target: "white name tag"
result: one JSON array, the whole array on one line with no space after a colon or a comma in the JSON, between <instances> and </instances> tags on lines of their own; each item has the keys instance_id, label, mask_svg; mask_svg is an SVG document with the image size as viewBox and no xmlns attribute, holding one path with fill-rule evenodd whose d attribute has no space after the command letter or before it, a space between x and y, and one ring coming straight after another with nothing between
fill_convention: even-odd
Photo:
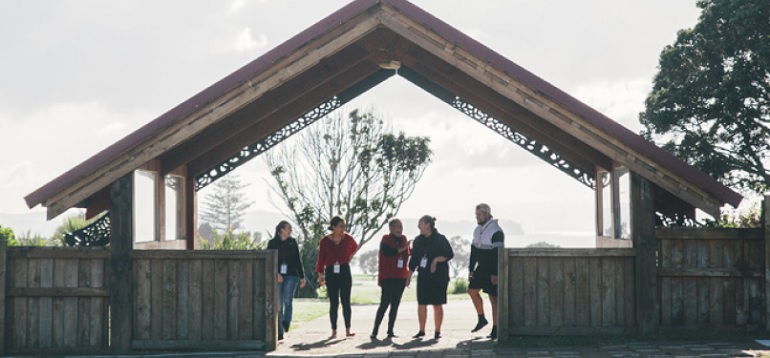
<instances>
[{"instance_id":1,"label":"white name tag","mask_svg":"<svg viewBox=\"0 0 770 358\"><path fill-rule=\"evenodd\" d=\"M399 257L397 261L397 268L403 268L404 266L404 262L403 258Z\"/></svg>"},{"instance_id":2,"label":"white name tag","mask_svg":"<svg viewBox=\"0 0 770 358\"><path fill-rule=\"evenodd\" d=\"M334 265L333 269L333 273L338 274L340 273L340 263L339 265L338 263Z\"/></svg>"},{"instance_id":3,"label":"white name tag","mask_svg":"<svg viewBox=\"0 0 770 358\"><path fill-rule=\"evenodd\" d=\"M420 267L425 268L427 267L427 257L423 257L420 262Z\"/></svg>"},{"instance_id":4,"label":"white name tag","mask_svg":"<svg viewBox=\"0 0 770 358\"><path fill-rule=\"evenodd\" d=\"M280 265L280 273L285 275L286 274L288 269L287 264L286 265L285 263Z\"/></svg>"}]
</instances>

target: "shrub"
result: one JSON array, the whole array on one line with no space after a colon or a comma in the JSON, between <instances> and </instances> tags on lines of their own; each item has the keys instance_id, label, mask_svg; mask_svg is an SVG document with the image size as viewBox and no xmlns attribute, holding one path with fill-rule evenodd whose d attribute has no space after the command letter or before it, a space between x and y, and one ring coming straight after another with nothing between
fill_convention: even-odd
<instances>
[{"instance_id":1,"label":"shrub","mask_svg":"<svg viewBox=\"0 0 770 358\"><path fill-rule=\"evenodd\" d=\"M27 231L27 232L16 237L15 244L10 246L35 246L39 247L54 246L61 246L61 242L54 239L49 239L42 236L38 233L32 234L31 231Z\"/></svg>"},{"instance_id":2,"label":"shrub","mask_svg":"<svg viewBox=\"0 0 770 358\"><path fill-rule=\"evenodd\" d=\"M8 246L14 246L15 244L15 240L13 230L9 227L4 227L0 224L0 241L6 241L8 242Z\"/></svg>"},{"instance_id":3,"label":"shrub","mask_svg":"<svg viewBox=\"0 0 770 358\"><path fill-rule=\"evenodd\" d=\"M456 278L458 279L455 279L452 285L449 289L449 290L451 294L458 294L467 293L468 289L468 283L465 279L461 278Z\"/></svg>"},{"instance_id":4,"label":"shrub","mask_svg":"<svg viewBox=\"0 0 770 358\"><path fill-rule=\"evenodd\" d=\"M221 234L214 229L212 241L209 241L201 237L199 239L201 245L201 249L206 250L263 250L266 246L266 242L263 242L261 233L254 233L253 235L249 232L243 232L235 233L231 230L221 233Z\"/></svg>"}]
</instances>

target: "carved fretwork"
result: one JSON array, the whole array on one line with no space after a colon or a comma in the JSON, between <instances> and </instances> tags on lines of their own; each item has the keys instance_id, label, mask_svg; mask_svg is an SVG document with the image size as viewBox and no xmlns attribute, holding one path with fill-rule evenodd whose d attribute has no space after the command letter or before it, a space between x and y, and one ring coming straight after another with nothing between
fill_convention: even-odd
<instances>
[{"instance_id":1,"label":"carved fretwork","mask_svg":"<svg viewBox=\"0 0 770 358\"><path fill-rule=\"evenodd\" d=\"M594 189L596 184L594 172L586 168L581 168L563 158L548 147L516 131L509 126L492 117L469 103L465 102L456 96L452 106L475 120L521 147L587 186Z\"/></svg>"},{"instance_id":2,"label":"carved fretwork","mask_svg":"<svg viewBox=\"0 0 770 358\"><path fill-rule=\"evenodd\" d=\"M239 152L208 171L196 177L196 191L201 189L217 180L233 170L259 155L333 111L341 107L344 103L336 96L280 129L270 134L261 140L251 145L245 147Z\"/></svg>"},{"instance_id":3,"label":"carved fretwork","mask_svg":"<svg viewBox=\"0 0 770 358\"><path fill-rule=\"evenodd\" d=\"M106 246L110 241L110 217L109 212L105 212L99 219L84 227L71 233L65 234L64 239L66 244L70 246L92 247L97 246Z\"/></svg>"}]
</instances>

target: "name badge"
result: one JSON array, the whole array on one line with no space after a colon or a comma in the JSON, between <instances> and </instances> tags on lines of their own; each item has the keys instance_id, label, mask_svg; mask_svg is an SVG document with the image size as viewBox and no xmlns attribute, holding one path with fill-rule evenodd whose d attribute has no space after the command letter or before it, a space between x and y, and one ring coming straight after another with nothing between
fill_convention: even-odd
<instances>
[{"instance_id":1,"label":"name badge","mask_svg":"<svg viewBox=\"0 0 770 358\"><path fill-rule=\"evenodd\" d=\"M427 267L427 257L423 257L420 262L420 267L425 268Z\"/></svg>"},{"instance_id":2,"label":"name badge","mask_svg":"<svg viewBox=\"0 0 770 358\"><path fill-rule=\"evenodd\" d=\"M333 268L333 273L338 274L340 273L340 264L338 263L336 263Z\"/></svg>"},{"instance_id":3,"label":"name badge","mask_svg":"<svg viewBox=\"0 0 770 358\"><path fill-rule=\"evenodd\" d=\"M280 265L280 274L284 274L283 275L287 274L288 268L286 263Z\"/></svg>"},{"instance_id":4,"label":"name badge","mask_svg":"<svg viewBox=\"0 0 770 358\"><path fill-rule=\"evenodd\" d=\"M403 268L404 266L404 262L403 258L399 257L397 261L397 268Z\"/></svg>"}]
</instances>

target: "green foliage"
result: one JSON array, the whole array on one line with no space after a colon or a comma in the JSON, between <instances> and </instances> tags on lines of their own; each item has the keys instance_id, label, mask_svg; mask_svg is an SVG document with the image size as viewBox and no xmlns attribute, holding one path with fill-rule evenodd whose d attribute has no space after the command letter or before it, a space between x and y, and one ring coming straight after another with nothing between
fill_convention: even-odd
<instances>
[{"instance_id":1,"label":"green foliage","mask_svg":"<svg viewBox=\"0 0 770 358\"><path fill-rule=\"evenodd\" d=\"M243 190L249 185L242 182L237 174L231 172L215 182L210 186L213 192L206 195L203 209L201 213L201 221L209 223L213 229L221 231L237 230L242 226L244 212L254 203L248 200Z\"/></svg>"},{"instance_id":2,"label":"green foliage","mask_svg":"<svg viewBox=\"0 0 770 358\"><path fill-rule=\"evenodd\" d=\"M543 241L541 241L539 242L530 244L525 247L526 248L559 248L560 246Z\"/></svg>"},{"instance_id":3,"label":"green foliage","mask_svg":"<svg viewBox=\"0 0 770 358\"><path fill-rule=\"evenodd\" d=\"M357 254L357 259L359 266L364 274L374 277L376 277L378 273L379 269L379 250L370 250L365 252Z\"/></svg>"},{"instance_id":4,"label":"green foliage","mask_svg":"<svg viewBox=\"0 0 770 358\"><path fill-rule=\"evenodd\" d=\"M757 205L745 211L738 210L724 211L719 219L715 220L705 220L705 227L724 228L758 228L762 227L761 211L759 205Z\"/></svg>"},{"instance_id":5,"label":"green foliage","mask_svg":"<svg viewBox=\"0 0 770 358\"><path fill-rule=\"evenodd\" d=\"M254 233L253 235L249 232L240 232L236 233L231 230L220 233L215 229L213 232L213 237L211 241L207 240L202 237L199 237L200 243L200 248L204 250L264 250L267 246L267 242L262 240L262 236L261 233Z\"/></svg>"},{"instance_id":6,"label":"green foliage","mask_svg":"<svg viewBox=\"0 0 770 358\"><path fill-rule=\"evenodd\" d=\"M452 284L449 288L449 293L452 294L458 294L467 293L468 289L468 283L465 279L461 278L458 278L454 280Z\"/></svg>"},{"instance_id":7,"label":"green foliage","mask_svg":"<svg viewBox=\"0 0 770 358\"><path fill-rule=\"evenodd\" d=\"M13 245L8 246L28 246L43 247L58 246L62 246L62 242L54 239L49 239L42 236L38 233L33 234L31 231L27 231L27 232L17 236Z\"/></svg>"},{"instance_id":8,"label":"green foliage","mask_svg":"<svg viewBox=\"0 0 770 358\"><path fill-rule=\"evenodd\" d=\"M51 239L59 244L55 246L64 246L66 245L64 237L67 234L81 229L85 227L91 223L101 218L101 215L98 215L90 220L86 220L85 213L81 213L64 218L61 225L56 229Z\"/></svg>"},{"instance_id":9,"label":"green foliage","mask_svg":"<svg viewBox=\"0 0 770 358\"><path fill-rule=\"evenodd\" d=\"M458 235L459 236L454 236L449 239L450 246L452 247L454 254L453 259L448 261L449 266L451 269L453 279L454 278L458 277L462 271L467 270L469 264L470 254L470 240L465 239Z\"/></svg>"},{"instance_id":10,"label":"green foliage","mask_svg":"<svg viewBox=\"0 0 770 358\"><path fill-rule=\"evenodd\" d=\"M310 217L311 211L303 211L304 213L300 218L311 225L306 224L307 229L310 230L308 236L303 236L297 239L300 246L300 254L306 279L306 286L298 289L296 297L303 298L315 298L319 297L318 274L314 271L318 256L318 251L320 240L323 236L325 226L319 218Z\"/></svg>"},{"instance_id":11,"label":"green foliage","mask_svg":"<svg viewBox=\"0 0 770 358\"><path fill-rule=\"evenodd\" d=\"M309 226L316 225L316 219L325 224L333 215L341 215L348 224L348 231L358 239L359 248L369 241L399 210L404 201L409 198L430 161L431 153L428 137L409 137L402 133L396 134L389 132L384 121L373 113L354 110L346 115L340 114L327 117L302 132L296 140L281 143L274 151L266 153L267 163L275 183L274 190L284 202L304 239L313 234Z\"/></svg>"},{"instance_id":12,"label":"green foliage","mask_svg":"<svg viewBox=\"0 0 770 358\"><path fill-rule=\"evenodd\" d=\"M674 44L664 48L660 56L659 72L654 79L653 90L645 102L646 108L639 119L644 127L642 135L654 141L675 155L737 190L762 194L770 188L770 171L767 166L770 158L770 1L738 0L702 0L697 3L702 10L699 21L694 28L680 31Z\"/></svg>"},{"instance_id":13,"label":"green foliage","mask_svg":"<svg viewBox=\"0 0 770 358\"><path fill-rule=\"evenodd\" d=\"M15 242L15 239L13 230L9 227L4 227L0 224L0 241L6 241L8 242L8 246L14 246Z\"/></svg>"}]
</instances>

